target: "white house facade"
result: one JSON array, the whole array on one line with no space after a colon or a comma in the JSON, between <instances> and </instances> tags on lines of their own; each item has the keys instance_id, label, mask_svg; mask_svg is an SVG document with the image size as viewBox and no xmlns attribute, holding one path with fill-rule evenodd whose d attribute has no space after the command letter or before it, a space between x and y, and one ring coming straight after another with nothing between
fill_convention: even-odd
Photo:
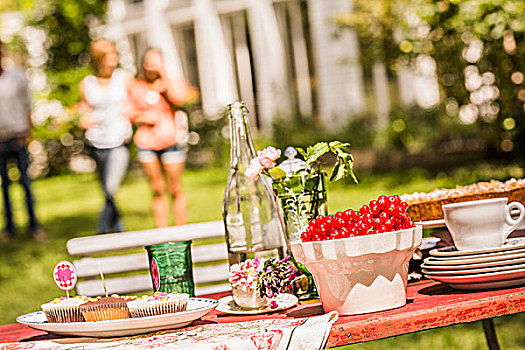
<instances>
[{"instance_id":1,"label":"white house facade","mask_svg":"<svg viewBox=\"0 0 525 350\"><path fill-rule=\"evenodd\" d=\"M306 118L315 118L325 126L336 127L343 125L351 115L361 114L372 108L379 121L386 118L390 105L388 81L384 67L374 69L368 89L359 60L359 44L357 36L349 30L338 32L333 20L335 15L351 10L351 1L347 0L110 0L107 21L103 27L94 28L94 34L114 40L121 54L121 64L132 71L146 49L151 46L160 48L164 53L171 74L181 74L200 90L203 112L210 116L219 114L229 102L245 100L255 117L252 122L261 131L270 130L274 117L299 113ZM405 96L410 85L405 77L399 80Z\"/></svg>"}]
</instances>

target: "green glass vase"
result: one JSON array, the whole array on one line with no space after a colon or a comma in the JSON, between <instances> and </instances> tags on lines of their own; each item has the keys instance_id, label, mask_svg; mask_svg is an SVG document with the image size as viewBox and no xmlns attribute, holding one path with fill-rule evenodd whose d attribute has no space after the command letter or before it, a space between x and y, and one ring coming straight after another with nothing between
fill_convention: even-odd
<instances>
[{"instance_id":1,"label":"green glass vase","mask_svg":"<svg viewBox=\"0 0 525 350\"><path fill-rule=\"evenodd\" d=\"M325 177L323 172L313 176L304 174L291 175L285 179L287 186L282 186L278 184L274 184L274 188L280 202L285 229L286 237L289 244L294 242L301 241L301 234L308 227L309 221L313 219L318 215L327 215L327 195ZM313 298L318 297L317 290L312 276L305 266L294 259L292 254L292 258L296 265L303 274L297 279L294 287L297 294L303 299Z\"/></svg>"}]
</instances>

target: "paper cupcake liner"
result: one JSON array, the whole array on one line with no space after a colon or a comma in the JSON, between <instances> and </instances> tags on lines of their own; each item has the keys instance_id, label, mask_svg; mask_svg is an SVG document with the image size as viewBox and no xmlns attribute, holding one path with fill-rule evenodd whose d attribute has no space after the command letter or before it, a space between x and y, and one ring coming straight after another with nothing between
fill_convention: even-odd
<instances>
[{"instance_id":1,"label":"paper cupcake liner","mask_svg":"<svg viewBox=\"0 0 525 350\"><path fill-rule=\"evenodd\" d=\"M129 302L128 307L132 317L142 317L158 315L183 311L185 311L187 307L188 298L181 299L177 300L157 301L154 303L150 303L139 300L133 302Z\"/></svg>"},{"instance_id":2,"label":"paper cupcake liner","mask_svg":"<svg viewBox=\"0 0 525 350\"><path fill-rule=\"evenodd\" d=\"M44 310L48 322L54 323L75 322L83 322L84 318L78 306L69 306L65 307L56 307L49 309Z\"/></svg>"},{"instance_id":3,"label":"paper cupcake liner","mask_svg":"<svg viewBox=\"0 0 525 350\"><path fill-rule=\"evenodd\" d=\"M84 305L81 310L84 317L86 321L94 321L109 320L130 318L131 316L126 304L116 303L107 303L105 304Z\"/></svg>"}]
</instances>

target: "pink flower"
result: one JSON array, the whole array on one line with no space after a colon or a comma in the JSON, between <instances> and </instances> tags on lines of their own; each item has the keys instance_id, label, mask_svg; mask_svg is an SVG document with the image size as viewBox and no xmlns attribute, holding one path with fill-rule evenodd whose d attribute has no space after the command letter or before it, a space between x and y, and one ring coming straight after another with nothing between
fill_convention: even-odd
<instances>
[{"instance_id":1,"label":"pink flower","mask_svg":"<svg viewBox=\"0 0 525 350\"><path fill-rule=\"evenodd\" d=\"M265 262L262 262L257 258L254 259L248 259L243 262L239 264L234 264L230 266L229 275L229 280L232 286L239 286L244 291L257 288L257 285L259 280L258 276Z\"/></svg>"},{"instance_id":2,"label":"pink flower","mask_svg":"<svg viewBox=\"0 0 525 350\"><path fill-rule=\"evenodd\" d=\"M258 157L257 159L257 157L250 161L250 165L248 167L245 172L245 175L253 179L257 179L260 175L263 169L263 167L260 162Z\"/></svg>"},{"instance_id":3,"label":"pink flower","mask_svg":"<svg viewBox=\"0 0 525 350\"><path fill-rule=\"evenodd\" d=\"M270 146L258 152L258 158L260 163L264 168L269 169L273 168L275 165L274 161L278 159L281 155L281 151L273 147Z\"/></svg>"}]
</instances>

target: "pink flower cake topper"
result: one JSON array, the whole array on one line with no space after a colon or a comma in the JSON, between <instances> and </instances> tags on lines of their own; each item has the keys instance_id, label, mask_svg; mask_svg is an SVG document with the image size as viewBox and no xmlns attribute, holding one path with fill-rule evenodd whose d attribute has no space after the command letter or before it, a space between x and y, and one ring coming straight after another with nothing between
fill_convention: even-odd
<instances>
[{"instance_id":1,"label":"pink flower cake topper","mask_svg":"<svg viewBox=\"0 0 525 350\"><path fill-rule=\"evenodd\" d=\"M157 262L155 258L152 258L151 263L151 274L154 287L155 291L158 291L160 287L160 278L158 266Z\"/></svg>"},{"instance_id":2,"label":"pink flower cake topper","mask_svg":"<svg viewBox=\"0 0 525 350\"><path fill-rule=\"evenodd\" d=\"M53 270L53 278L56 284L61 290L68 291L74 288L76 284L77 280L77 273L75 268L71 262L65 261L59 261L55 266Z\"/></svg>"}]
</instances>

